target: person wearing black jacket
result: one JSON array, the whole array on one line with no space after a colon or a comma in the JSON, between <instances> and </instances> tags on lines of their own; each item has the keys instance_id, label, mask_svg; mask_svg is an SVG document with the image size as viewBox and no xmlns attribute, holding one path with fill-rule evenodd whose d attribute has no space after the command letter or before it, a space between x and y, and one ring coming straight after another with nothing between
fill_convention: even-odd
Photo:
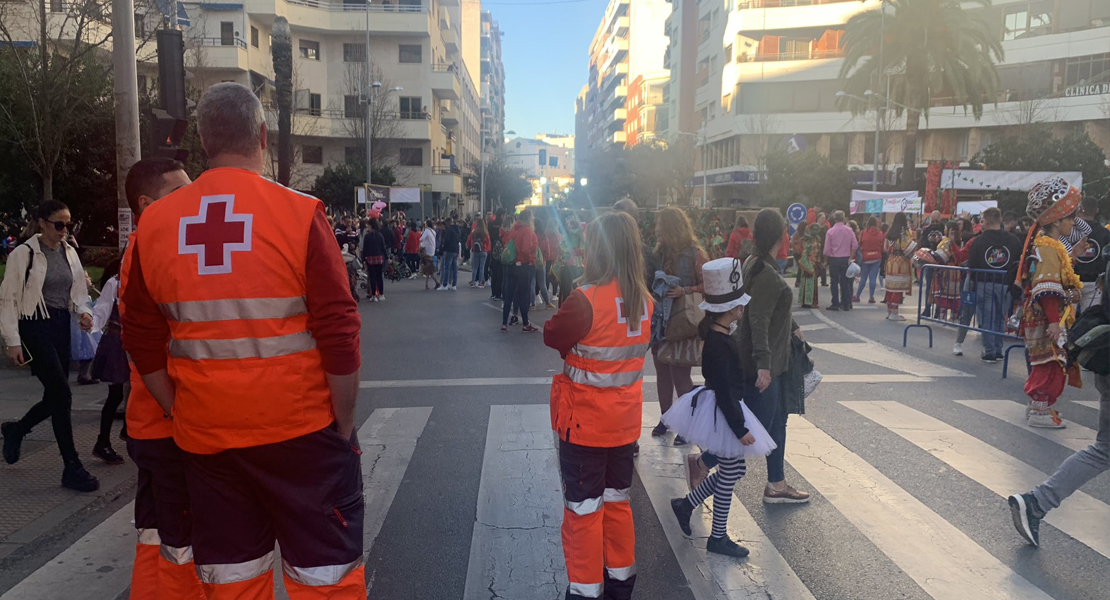
<instances>
[{"instance_id":1,"label":"person wearing black jacket","mask_svg":"<svg viewBox=\"0 0 1110 600\"><path fill-rule=\"evenodd\" d=\"M370 221L370 227L363 239L362 255L367 267L368 281L368 297L371 302L385 301L384 290L384 264L388 251L381 229L380 221L373 217Z\"/></svg>"},{"instance_id":2,"label":"person wearing black jacket","mask_svg":"<svg viewBox=\"0 0 1110 600\"><path fill-rule=\"evenodd\" d=\"M385 261L388 261L393 247L394 247L394 239L393 222L387 222L378 230L384 241L384 250L383 255Z\"/></svg>"},{"instance_id":3,"label":"person wearing black jacket","mask_svg":"<svg viewBox=\"0 0 1110 600\"><path fill-rule=\"evenodd\" d=\"M1087 244L1083 252L1076 256L1074 270L1083 283L1082 296L1080 311L1099 304L1103 291L1098 289L1097 282L1101 275L1107 270L1110 247L1110 232L1099 223L1098 216L1099 211L1097 199L1087 196L1081 202L1079 216L1090 226L1091 231L1087 238Z\"/></svg>"},{"instance_id":4,"label":"person wearing black jacket","mask_svg":"<svg viewBox=\"0 0 1110 600\"><path fill-rule=\"evenodd\" d=\"M441 286L438 290L457 290L458 260L461 243L461 233L453 217L448 217L445 221L441 247L442 251Z\"/></svg>"},{"instance_id":5,"label":"person wearing black jacket","mask_svg":"<svg viewBox=\"0 0 1110 600\"><path fill-rule=\"evenodd\" d=\"M972 269L990 270L997 273L971 273L977 300L975 310L978 327L984 330L1001 332L1013 302L1008 292L1010 283L1014 280L1022 252L1022 242L1013 234L1003 230L1001 212L996 208L988 208L983 213L982 232L974 238L969 249L967 266ZM985 362L996 362L1002 358L1003 336L986 333L982 333L983 352L980 358Z\"/></svg>"},{"instance_id":6,"label":"person wearing black jacket","mask_svg":"<svg viewBox=\"0 0 1110 600\"><path fill-rule=\"evenodd\" d=\"M503 245L500 239L502 229L504 222L504 208L497 208L494 214L495 218L488 225L491 247L491 251L488 258L489 262L487 270L490 275L491 299L500 300L502 296L503 271L500 256L503 249Z\"/></svg>"}]
</instances>

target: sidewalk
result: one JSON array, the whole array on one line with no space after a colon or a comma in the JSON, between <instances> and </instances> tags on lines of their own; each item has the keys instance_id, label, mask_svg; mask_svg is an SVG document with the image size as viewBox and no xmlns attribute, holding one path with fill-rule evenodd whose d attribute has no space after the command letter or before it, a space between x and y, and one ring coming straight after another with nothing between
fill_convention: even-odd
<instances>
[{"instance_id":1,"label":"sidewalk","mask_svg":"<svg viewBox=\"0 0 1110 600\"><path fill-rule=\"evenodd\" d=\"M86 468L100 480L100 490L85 495L60 486L62 464L49 420L39 425L24 438L20 462L13 465L0 463L0 517L0 568L6 557L20 550L31 550L38 538L47 536L76 513L114 498L133 485L136 469L129 459L124 465L110 466L92 456L91 451L98 433L100 410L107 393L107 385L76 386L76 373L70 375L73 394L73 422L76 447ZM0 421L18 420L41 397L42 387L27 369L2 367L0 373ZM122 455L126 444L117 437L123 422L117 420L113 426L113 447Z\"/></svg>"}]
</instances>

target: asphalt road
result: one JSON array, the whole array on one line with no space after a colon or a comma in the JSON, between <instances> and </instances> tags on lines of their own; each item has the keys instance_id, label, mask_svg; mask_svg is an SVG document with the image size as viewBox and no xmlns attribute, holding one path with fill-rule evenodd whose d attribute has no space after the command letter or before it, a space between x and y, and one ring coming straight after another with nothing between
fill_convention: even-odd
<instances>
[{"instance_id":1,"label":"asphalt road","mask_svg":"<svg viewBox=\"0 0 1110 600\"><path fill-rule=\"evenodd\" d=\"M1110 479L1104 474L1083 488L1084 496L1059 509L1057 522L1043 524L1041 549L1028 548L1013 530L1004 496L1051 472L1097 428L1096 392L1090 378L1084 390L1067 389L1060 406L1070 429L1043 435L1005 420L1023 405L1024 365L1014 365L1009 379L1000 378L1001 366L980 363L976 335L969 336L963 358L951 355L952 331L938 328L932 350L923 331L911 331L909 347L902 349L902 325L883 320L884 310L864 308L846 314L797 310L794 316L816 348L813 359L828 378L808 400L804 417L792 416L787 445L787 478L795 487L815 493L806 506L765 506L761 501L764 464L751 460L747 477L738 484L730 531L756 550L749 562L706 558L704 549L678 535L664 501L682 485L671 440L644 437L632 494L637 533L638 600L769 597L838 600L1033 598L1075 600L1110 597L1103 580L1110 560ZM363 361L359 421L371 458L363 457L372 519L381 529L368 542L367 575L371 598L400 600L474 598L555 600L566 582L557 535L562 510L545 416L549 387L542 382L562 367L558 355L542 345L542 334L500 333L500 309L489 302L489 290L424 291L421 281L387 284L388 301L361 305ZM112 510L101 509L66 527L87 538L111 521ZM15 566L22 574L52 567L51 553L66 550L57 542ZM0 600L17 597L18 582L0 577ZM654 383L646 383L645 413L658 414ZM99 597L127 597L123 589ZM538 311L537 323L552 312Z\"/></svg>"}]
</instances>

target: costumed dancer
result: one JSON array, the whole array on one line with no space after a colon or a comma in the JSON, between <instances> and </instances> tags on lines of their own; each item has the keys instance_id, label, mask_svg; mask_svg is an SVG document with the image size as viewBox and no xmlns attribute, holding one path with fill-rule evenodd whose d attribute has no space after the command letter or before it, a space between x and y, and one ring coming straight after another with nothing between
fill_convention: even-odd
<instances>
[{"instance_id":1,"label":"costumed dancer","mask_svg":"<svg viewBox=\"0 0 1110 600\"><path fill-rule=\"evenodd\" d=\"M740 368L739 350L734 339L729 335L731 325L740 319L750 298L743 288L741 266L739 260L726 258L708 262L703 266L704 300L699 307L706 313L699 326L699 335L704 341L702 368L706 383L681 397L663 416L663 421L669 428L718 458L717 470L686 496L670 501L684 535L692 536L691 519L693 510L712 495L714 499L712 532L706 546L708 552L740 558L747 557L749 550L727 537L727 521L735 485L746 472L745 456L765 456L777 447L757 419L741 401L744 393L744 374Z\"/></svg>"},{"instance_id":2,"label":"costumed dancer","mask_svg":"<svg viewBox=\"0 0 1110 600\"><path fill-rule=\"evenodd\" d=\"M1035 222L1026 239L1017 281L1023 290L1020 330L1024 337L1031 371L1024 390L1030 399L1027 415L1029 427L1050 428L1065 428L1058 412L1053 407L1067 383L1081 388L1080 374L1077 365L1069 364L1067 353L1063 347L1067 329L1075 320L1075 304L1080 301L1082 284L1072 267L1070 255L1058 238L1070 234L1081 197L1080 192L1061 177L1052 177L1037 184L1029 191L1027 213Z\"/></svg>"}]
</instances>

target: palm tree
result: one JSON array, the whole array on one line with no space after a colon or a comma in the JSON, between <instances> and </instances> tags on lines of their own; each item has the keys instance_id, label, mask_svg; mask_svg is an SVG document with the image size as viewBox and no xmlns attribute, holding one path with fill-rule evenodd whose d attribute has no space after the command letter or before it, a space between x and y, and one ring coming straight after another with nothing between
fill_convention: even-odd
<instances>
[{"instance_id":1,"label":"palm tree","mask_svg":"<svg viewBox=\"0 0 1110 600\"><path fill-rule=\"evenodd\" d=\"M1004 60L1001 42L983 17L962 8L962 0L885 0L879 9L856 14L847 22L843 40L845 59L839 75L842 87L847 93L838 99L840 110L847 109L858 115L868 110L868 102L846 95L863 96L867 89L884 94L887 83L883 76L889 77L890 100L897 115L906 115L902 186L910 186L915 184L916 140L922 115L927 121L930 102L937 97L950 97L967 112L968 108L977 120L981 118L985 104L996 103L998 79L995 63ZM971 0L983 7L991 6L990 0ZM883 65L879 64L880 47Z\"/></svg>"}]
</instances>

